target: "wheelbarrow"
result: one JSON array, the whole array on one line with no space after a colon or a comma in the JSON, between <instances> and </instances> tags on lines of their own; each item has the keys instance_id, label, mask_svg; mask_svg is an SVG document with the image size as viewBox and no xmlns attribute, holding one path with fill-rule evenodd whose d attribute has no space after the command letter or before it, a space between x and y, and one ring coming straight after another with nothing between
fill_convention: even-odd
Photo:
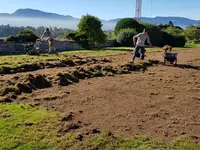
<instances>
[{"instance_id":1,"label":"wheelbarrow","mask_svg":"<svg viewBox=\"0 0 200 150\"><path fill-rule=\"evenodd\" d=\"M168 61L171 65L172 64L177 65L177 59L178 53L165 53L163 54L164 60L164 64L165 66Z\"/></svg>"},{"instance_id":2,"label":"wheelbarrow","mask_svg":"<svg viewBox=\"0 0 200 150\"><path fill-rule=\"evenodd\" d=\"M24 45L25 52L29 55L40 55L40 47L41 41L40 40L36 40L36 42L35 43L31 43Z\"/></svg>"}]
</instances>

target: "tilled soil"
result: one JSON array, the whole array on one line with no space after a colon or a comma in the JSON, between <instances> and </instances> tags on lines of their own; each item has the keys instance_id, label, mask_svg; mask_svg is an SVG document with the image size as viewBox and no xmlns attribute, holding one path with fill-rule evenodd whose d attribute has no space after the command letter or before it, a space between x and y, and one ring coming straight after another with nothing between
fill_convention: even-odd
<instances>
[{"instance_id":1,"label":"tilled soil","mask_svg":"<svg viewBox=\"0 0 200 150\"><path fill-rule=\"evenodd\" d=\"M139 134L140 135L147 135L157 139L167 141L182 135L191 137L197 140L200 135L200 52L197 48L193 50L187 50L179 52L178 61L179 64L175 67L170 65L168 66L158 65L151 67L145 72L136 72L129 74L111 77L105 77L82 80L80 83L62 87L55 86L50 88L35 91L30 98L21 102L33 102L38 104L51 110L55 110L63 113L67 115L72 114L71 118L74 123L78 122L79 128L75 128L75 132L83 134L95 129L102 131L110 131L117 135L128 137ZM122 64L130 60L130 53L126 55L109 57L112 61L112 65ZM148 58L162 61L162 57L161 53L148 54ZM51 100L45 100L41 97L47 96L54 95L58 98Z\"/></svg>"}]
</instances>

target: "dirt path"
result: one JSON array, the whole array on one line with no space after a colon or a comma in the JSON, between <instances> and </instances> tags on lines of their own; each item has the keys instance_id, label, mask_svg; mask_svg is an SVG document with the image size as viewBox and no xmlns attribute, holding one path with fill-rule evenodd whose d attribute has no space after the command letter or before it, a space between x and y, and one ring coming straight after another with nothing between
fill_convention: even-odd
<instances>
[{"instance_id":1,"label":"dirt path","mask_svg":"<svg viewBox=\"0 0 200 150\"><path fill-rule=\"evenodd\" d=\"M67 114L73 111L73 122L81 122L81 128L76 131L80 133L85 133L93 129L99 129L100 131L104 131L108 130L118 135L129 137L137 134L148 135L161 140L170 140L175 137L183 135L195 137L200 136L200 68L200 51L197 49L179 52L179 65L175 67L158 65L150 68L145 73L137 72L131 74L112 77L95 78L84 80L79 83L65 87L55 87L34 92L32 97L24 102L36 102L45 107L51 109ZM130 54L126 54L128 55L108 57L106 58L113 60L112 65L117 65L127 62L130 58ZM150 53L147 57L159 60L163 60L161 53ZM43 96L55 95L59 97L53 101L42 100Z\"/></svg>"}]
</instances>

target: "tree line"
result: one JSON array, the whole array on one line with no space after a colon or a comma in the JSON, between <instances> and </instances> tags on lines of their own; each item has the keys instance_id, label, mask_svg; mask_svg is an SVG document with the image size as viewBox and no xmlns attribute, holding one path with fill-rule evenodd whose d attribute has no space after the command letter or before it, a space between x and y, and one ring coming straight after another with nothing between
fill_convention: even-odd
<instances>
[{"instance_id":1,"label":"tree line","mask_svg":"<svg viewBox=\"0 0 200 150\"><path fill-rule=\"evenodd\" d=\"M29 26L25 27L15 27L8 25L0 25L0 37L16 36L20 31L27 30L31 31L37 36L41 36L44 31L46 27L42 26L36 28L34 27ZM67 34L68 32L72 32L72 30L68 29L54 27L49 29L51 30L54 37L58 37L64 34Z\"/></svg>"}]
</instances>

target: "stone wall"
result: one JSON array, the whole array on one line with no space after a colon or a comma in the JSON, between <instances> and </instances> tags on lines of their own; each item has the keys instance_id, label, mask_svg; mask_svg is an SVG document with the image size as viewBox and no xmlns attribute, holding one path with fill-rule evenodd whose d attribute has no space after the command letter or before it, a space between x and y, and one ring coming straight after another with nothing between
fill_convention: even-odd
<instances>
[{"instance_id":1,"label":"stone wall","mask_svg":"<svg viewBox=\"0 0 200 150\"><path fill-rule=\"evenodd\" d=\"M0 42L0 54L10 54L25 53L25 50L24 45L29 44L31 43L23 43L7 42ZM84 49L76 43L67 41L60 42L62 41L56 41L55 44L56 49L59 51L75 50L79 50ZM40 46L40 50L44 51L48 50L48 43L41 43Z\"/></svg>"},{"instance_id":2,"label":"stone wall","mask_svg":"<svg viewBox=\"0 0 200 150\"><path fill-rule=\"evenodd\" d=\"M96 45L97 48L110 47L115 47L117 44L116 40L107 40L107 42L106 40L104 44L100 44Z\"/></svg>"},{"instance_id":3,"label":"stone wall","mask_svg":"<svg viewBox=\"0 0 200 150\"><path fill-rule=\"evenodd\" d=\"M7 42L3 42L1 43L0 44L0 54L8 54L19 53L23 53L24 51L24 47L22 43L17 43Z\"/></svg>"},{"instance_id":4,"label":"stone wall","mask_svg":"<svg viewBox=\"0 0 200 150\"><path fill-rule=\"evenodd\" d=\"M0 54L14 54L25 53L25 50L24 45L31 44L29 43L23 43L7 42L0 42ZM74 42L68 41L55 41L55 46L57 50L61 52L61 51L74 50L82 50L85 48L83 48L78 44ZM115 46L116 42L117 41L111 40L109 40L104 43L104 44L99 45L95 46L98 48L105 47L111 47ZM41 43L40 46L40 50L44 51L48 50L48 43Z\"/></svg>"}]
</instances>

